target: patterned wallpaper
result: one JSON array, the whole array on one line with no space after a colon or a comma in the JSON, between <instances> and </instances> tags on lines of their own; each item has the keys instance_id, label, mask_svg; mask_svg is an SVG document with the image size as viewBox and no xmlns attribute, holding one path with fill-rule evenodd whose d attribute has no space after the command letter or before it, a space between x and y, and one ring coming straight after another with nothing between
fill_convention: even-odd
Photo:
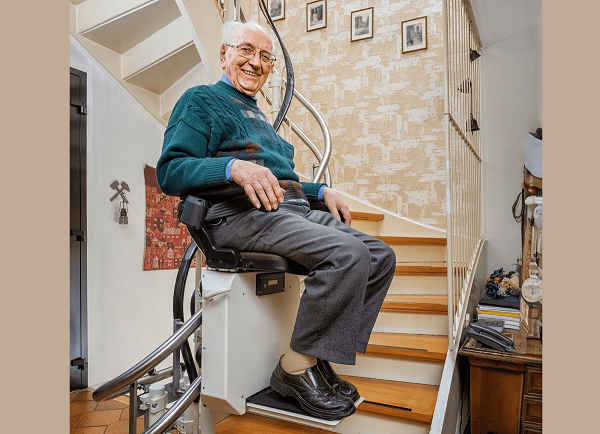
<instances>
[{"instance_id":1,"label":"patterned wallpaper","mask_svg":"<svg viewBox=\"0 0 600 434\"><path fill-rule=\"evenodd\" d=\"M444 89L442 31L442 4L440 0L354 0L327 0L327 28L306 32L306 1L285 0L285 19L275 22L293 61L297 89L322 113L331 131L334 152L329 166L334 188L403 217L439 228L445 228L445 153L443 123ZM428 35L428 49L402 54L401 22L427 15ZM350 12L374 6L374 38L350 42ZM324 145L318 124L298 102L294 101L288 115L320 148ZM309 177L311 163L316 162L312 153L292 134L292 143L296 149L296 172ZM262 15L259 20L257 1L242 0L241 5L248 20L267 25ZM278 59L277 69L282 71L283 61Z\"/></svg>"}]
</instances>

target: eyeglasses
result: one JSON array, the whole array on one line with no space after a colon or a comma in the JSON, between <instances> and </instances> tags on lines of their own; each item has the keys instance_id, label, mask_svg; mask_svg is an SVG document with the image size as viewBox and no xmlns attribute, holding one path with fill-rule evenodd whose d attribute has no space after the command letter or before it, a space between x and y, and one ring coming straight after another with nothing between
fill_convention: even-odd
<instances>
[{"instance_id":1,"label":"eyeglasses","mask_svg":"<svg viewBox=\"0 0 600 434\"><path fill-rule=\"evenodd\" d=\"M231 47L238 49L243 58L251 59L253 58L257 52L257 50L250 46L243 46L228 44L225 45ZM270 64L272 65L276 62L276 58L271 52L265 51L260 51L259 56L262 62L266 64Z\"/></svg>"}]
</instances>

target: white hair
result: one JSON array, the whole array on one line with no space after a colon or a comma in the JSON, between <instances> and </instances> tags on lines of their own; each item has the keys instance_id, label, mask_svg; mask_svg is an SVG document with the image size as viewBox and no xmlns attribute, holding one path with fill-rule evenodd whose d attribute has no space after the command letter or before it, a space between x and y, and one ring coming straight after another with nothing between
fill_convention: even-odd
<instances>
[{"instance_id":1,"label":"white hair","mask_svg":"<svg viewBox=\"0 0 600 434\"><path fill-rule=\"evenodd\" d=\"M237 36L244 28L251 28L259 31L266 35L270 39L272 46L272 52L275 56L277 49L273 37L269 33L267 29L261 25L253 22L244 23L236 21L228 21L223 24L221 33L222 39L222 44L232 44L236 35Z\"/></svg>"}]
</instances>

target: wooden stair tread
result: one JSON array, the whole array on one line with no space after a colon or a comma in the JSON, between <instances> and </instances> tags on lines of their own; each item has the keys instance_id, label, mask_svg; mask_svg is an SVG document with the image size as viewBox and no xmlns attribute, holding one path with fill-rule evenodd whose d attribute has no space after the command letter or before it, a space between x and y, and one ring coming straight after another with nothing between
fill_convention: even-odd
<instances>
[{"instance_id":1,"label":"wooden stair tread","mask_svg":"<svg viewBox=\"0 0 600 434\"><path fill-rule=\"evenodd\" d=\"M376 213L362 212L354 211L350 211L351 218L354 220L364 220L368 221L379 222L384 220L385 216L384 214Z\"/></svg>"},{"instance_id":2,"label":"wooden stair tread","mask_svg":"<svg viewBox=\"0 0 600 434\"><path fill-rule=\"evenodd\" d=\"M369 341L366 354L372 354L388 356L413 358L442 361L445 360L448 348L448 340L447 336L435 335L428 335L406 334L379 332L373 332Z\"/></svg>"},{"instance_id":3,"label":"wooden stair tread","mask_svg":"<svg viewBox=\"0 0 600 434\"><path fill-rule=\"evenodd\" d=\"M447 275L447 266L445 262L441 262L435 263L406 263L396 264L395 275L423 275L438 276Z\"/></svg>"},{"instance_id":4,"label":"wooden stair tread","mask_svg":"<svg viewBox=\"0 0 600 434\"><path fill-rule=\"evenodd\" d=\"M242 415L231 415L216 425L216 434L322 434L328 431L292 423L248 413Z\"/></svg>"},{"instance_id":5,"label":"wooden stair tread","mask_svg":"<svg viewBox=\"0 0 600 434\"><path fill-rule=\"evenodd\" d=\"M445 238L412 237L390 236L376 236L374 237L390 245L418 246L447 246L447 239Z\"/></svg>"},{"instance_id":6,"label":"wooden stair tread","mask_svg":"<svg viewBox=\"0 0 600 434\"><path fill-rule=\"evenodd\" d=\"M358 410L382 414L427 423L431 423L439 388L438 386L393 381L349 376L341 376L356 386L365 401L359 405Z\"/></svg>"},{"instance_id":7,"label":"wooden stair tread","mask_svg":"<svg viewBox=\"0 0 600 434\"><path fill-rule=\"evenodd\" d=\"M426 313L434 313L447 314L448 302L447 295L424 295L402 294L387 294L381 308L381 312L403 312Z\"/></svg>"}]
</instances>

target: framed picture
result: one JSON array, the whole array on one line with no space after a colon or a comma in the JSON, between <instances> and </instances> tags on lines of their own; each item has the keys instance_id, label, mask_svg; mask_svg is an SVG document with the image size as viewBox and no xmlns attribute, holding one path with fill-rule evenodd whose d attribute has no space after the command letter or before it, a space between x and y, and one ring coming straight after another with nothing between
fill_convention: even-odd
<instances>
[{"instance_id":1,"label":"framed picture","mask_svg":"<svg viewBox=\"0 0 600 434\"><path fill-rule=\"evenodd\" d=\"M354 41L371 38L373 37L373 7L360 10L351 12L351 41Z\"/></svg>"},{"instance_id":2,"label":"framed picture","mask_svg":"<svg viewBox=\"0 0 600 434\"><path fill-rule=\"evenodd\" d=\"M307 31L318 30L316 29L326 28L327 24L326 0L321 0L313 2L307 4Z\"/></svg>"},{"instance_id":3,"label":"framed picture","mask_svg":"<svg viewBox=\"0 0 600 434\"><path fill-rule=\"evenodd\" d=\"M402 23L402 53L410 52L425 49L427 49L427 16L401 22Z\"/></svg>"},{"instance_id":4,"label":"framed picture","mask_svg":"<svg viewBox=\"0 0 600 434\"><path fill-rule=\"evenodd\" d=\"M268 0L267 6L269 14L271 17L272 21L280 20L285 18L285 0Z\"/></svg>"}]
</instances>

